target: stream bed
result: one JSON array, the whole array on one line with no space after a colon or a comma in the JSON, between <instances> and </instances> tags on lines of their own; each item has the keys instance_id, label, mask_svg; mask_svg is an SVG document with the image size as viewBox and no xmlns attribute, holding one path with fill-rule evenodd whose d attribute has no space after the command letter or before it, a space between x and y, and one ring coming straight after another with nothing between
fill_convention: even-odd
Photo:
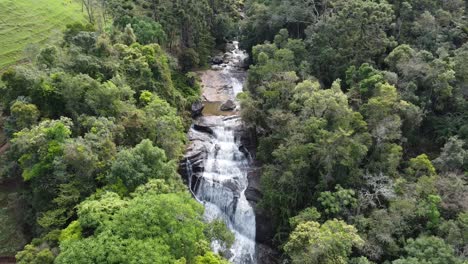
<instances>
[{"instance_id":1,"label":"stream bed","mask_svg":"<svg viewBox=\"0 0 468 264\"><path fill-rule=\"evenodd\" d=\"M195 198L205 206L205 220L210 221L221 218L235 235L235 242L225 256L234 264L256 264L256 221L253 207L246 198L245 193L248 187L248 172L252 161L247 150L243 148L241 140L243 124L238 112L239 106L235 96L242 91L246 75L243 64L247 56L245 52L239 49L237 42L233 42L223 56L223 63L214 66L209 70L200 73L203 87L203 103L205 107L202 116L195 119L189 134L190 145L185 156L184 168L190 190ZM219 111L221 103L231 99L237 105L236 109L225 111ZM215 241L211 246L215 252L224 251Z\"/></svg>"}]
</instances>

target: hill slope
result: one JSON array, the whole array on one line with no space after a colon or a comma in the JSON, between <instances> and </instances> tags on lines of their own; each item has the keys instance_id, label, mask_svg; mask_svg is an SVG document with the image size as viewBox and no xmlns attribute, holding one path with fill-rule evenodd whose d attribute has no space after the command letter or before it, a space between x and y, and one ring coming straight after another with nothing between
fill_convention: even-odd
<instances>
[{"instance_id":1,"label":"hill slope","mask_svg":"<svg viewBox=\"0 0 468 264\"><path fill-rule=\"evenodd\" d=\"M23 52L26 48L31 49L36 49L46 42L56 39L67 24L77 21L85 21L84 15L81 11L81 6L78 1L72 0L0 0L0 70L5 67L27 58L27 52Z\"/></svg>"}]
</instances>

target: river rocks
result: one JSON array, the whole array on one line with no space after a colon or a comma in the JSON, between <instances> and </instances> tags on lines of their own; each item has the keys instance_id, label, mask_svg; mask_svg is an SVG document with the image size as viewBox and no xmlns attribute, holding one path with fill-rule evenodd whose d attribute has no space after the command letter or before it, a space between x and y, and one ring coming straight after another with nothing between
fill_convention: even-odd
<instances>
[{"instance_id":1,"label":"river rocks","mask_svg":"<svg viewBox=\"0 0 468 264\"><path fill-rule=\"evenodd\" d=\"M202 114L204 107L203 103L200 101L196 101L198 102L193 103L191 107L191 109L192 117L195 118L202 115Z\"/></svg>"},{"instance_id":2,"label":"river rocks","mask_svg":"<svg viewBox=\"0 0 468 264\"><path fill-rule=\"evenodd\" d=\"M211 144L210 141L211 139L209 135L202 133L198 133L189 133L189 139L192 141L188 147L185 155L179 164L179 172L188 183L193 182L194 178L200 178L204 171L205 161L208 155L209 148Z\"/></svg>"},{"instance_id":3,"label":"river rocks","mask_svg":"<svg viewBox=\"0 0 468 264\"><path fill-rule=\"evenodd\" d=\"M238 193L242 190L239 189L239 184L238 180L234 179L229 179L223 182L222 183L223 186L229 189L234 193Z\"/></svg>"},{"instance_id":4,"label":"river rocks","mask_svg":"<svg viewBox=\"0 0 468 264\"><path fill-rule=\"evenodd\" d=\"M231 52L235 50L236 48L237 47L233 44L235 43L229 42L227 42L225 48L226 52Z\"/></svg>"},{"instance_id":5,"label":"river rocks","mask_svg":"<svg viewBox=\"0 0 468 264\"><path fill-rule=\"evenodd\" d=\"M193 127L195 130L205 133L212 135L214 134L214 133L211 127L201 124L194 124Z\"/></svg>"},{"instance_id":6,"label":"river rocks","mask_svg":"<svg viewBox=\"0 0 468 264\"><path fill-rule=\"evenodd\" d=\"M227 101L223 103L220 107L220 110L223 111L231 111L235 110L237 106L236 105L233 100L227 100Z\"/></svg>"},{"instance_id":7,"label":"river rocks","mask_svg":"<svg viewBox=\"0 0 468 264\"><path fill-rule=\"evenodd\" d=\"M223 55L216 55L218 56L214 56L212 59L212 63L216 65L219 65L225 62L224 61Z\"/></svg>"}]
</instances>

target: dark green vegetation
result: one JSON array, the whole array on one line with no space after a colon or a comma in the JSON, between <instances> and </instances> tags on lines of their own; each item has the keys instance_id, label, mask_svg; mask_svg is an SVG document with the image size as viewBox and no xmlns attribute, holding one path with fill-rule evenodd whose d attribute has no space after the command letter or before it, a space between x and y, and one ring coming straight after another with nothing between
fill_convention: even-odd
<instances>
[{"instance_id":1,"label":"dark green vegetation","mask_svg":"<svg viewBox=\"0 0 468 264\"><path fill-rule=\"evenodd\" d=\"M253 64L249 70L248 91L241 95L243 118L259 137L257 157L262 164L262 207L268 211L276 229L274 244L294 263L462 263L468 257L468 190L467 183L468 161L468 104L467 99L468 77L468 32L467 7L465 1L405 0L382 1L360 0L273 0L269 1L251 0L246 3L247 18L243 23L243 45L251 51Z\"/></svg>"},{"instance_id":2,"label":"dark green vegetation","mask_svg":"<svg viewBox=\"0 0 468 264\"><path fill-rule=\"evenodd\" d=\"M183 1L97 1L87 0L82 2L89 24L76 23L67 25L60 44L46 46L35 56L32 63L7 69L2 75L0 87L2 111L5 119L2 126L9 144L3 146L5 138L1 138L0 181L5 187L0 196L1 222L8 232L1 235L1 255L14 254L29 238L30 243L16 255L18 263L168 263L227 263L224 259L210 251L210 242L216 239L228 247L233 243L233 236L221 222L206 223L202 221L203 207L192 199L177 172L178 162L184 151L186 142L186 131L191 122L189 109L192 103L200 97L200 86L194 74L188 71L193 67L205 66L214 47L232 35L238 8L237 3L224 1L191 1L188 5ZM10 189L10 181L22 188ZM16 231L26 237L14 236Z\"/></svg>"}]
</instances>

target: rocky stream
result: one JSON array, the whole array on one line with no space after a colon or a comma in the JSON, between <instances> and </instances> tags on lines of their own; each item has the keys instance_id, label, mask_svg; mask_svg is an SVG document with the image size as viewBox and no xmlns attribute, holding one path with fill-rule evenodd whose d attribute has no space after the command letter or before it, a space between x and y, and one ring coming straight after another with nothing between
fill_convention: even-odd
<instances>
[{"instance_id":1,"label":"rocky stream","mask_svg":"<svg viewBox=\"0 0 468 264\"><path fill-rule=\"evenodd\" d=\"M235 264L253 264L272 263L270 251L264 244L269 238L268 222L256 208L256 204L261 196L258 186L258 175L253 156L255 145L252 135L245 127L239 114L239 104L236 100L237 93L242 92L247 73L245 69L247 54L239 49L237 41L227 45L225 54L214 57L212 68L199 73L202 83L203 90L202 101L191 108L195 119L188 135L190 143L180 167L183 175L195 199L205 206L205 219L209 221L221 218L235 235L235 241L230 250L222 249L217 243L212 243L212 249L222 254Z\"/></svg>"}]
</instances>

